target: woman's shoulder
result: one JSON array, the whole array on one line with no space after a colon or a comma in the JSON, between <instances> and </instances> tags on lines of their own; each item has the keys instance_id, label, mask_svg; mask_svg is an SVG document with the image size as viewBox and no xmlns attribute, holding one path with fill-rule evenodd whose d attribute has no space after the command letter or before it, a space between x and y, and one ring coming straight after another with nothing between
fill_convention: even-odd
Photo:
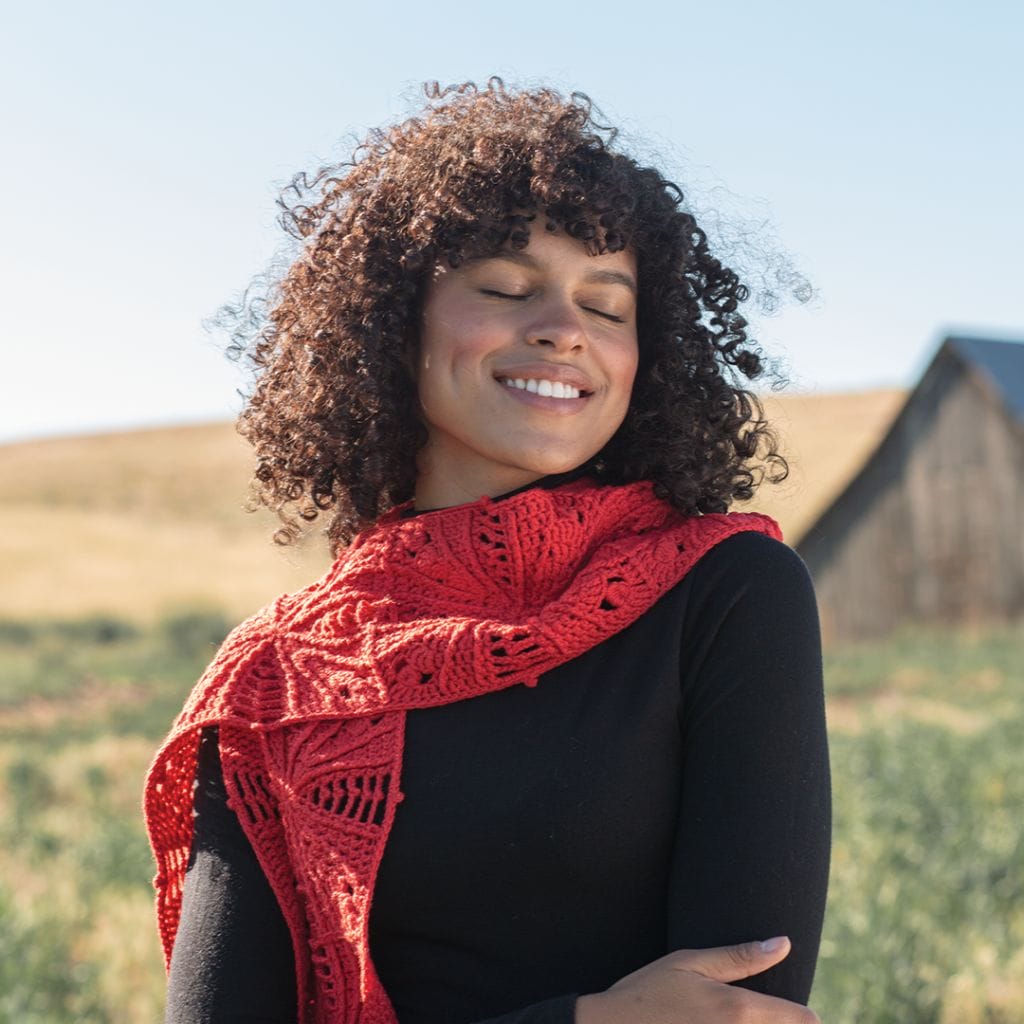
<instances>
[{"instance_id":1,"label":"woman's shoulder","mask_svg":"<svg viewBox=\"0 0 1024 1024\"><path fill-rule=\"evenodd\" d=\"M764 532L751 530L731 534L710 548L692 569L693 582L708 586L750 588L759 589L763 587L808 589L813 587L809 571L799 554L787 543Z\"/></svg>"},{"instance_id":2,"label":"woman's shoulder","mask_svg":"<svg viewBox=\"0 0 1024 1024\"><path fill-rule=\"evenodd\" d=\"M684 709L691 717L696 707L734 693L767 716L774 713L770 701L801 694L815 702L820 695L821 659L818 613L812 578L799 554L782 541L761 533L745 532L730 536L710 550L691 572L681 608L679 649Z\"/></svg>"},{"instance_id":3,"label":"woman's shoulder","mask_svg":"<svg viewBox=\"0 0 1024 1024\"><path fill-rule=\"evenodd\" d=\"M726 537L705 553L681 583L680 597L684 600L684 633L699 636L717 632L728 620L733 626L742 624L744 632L757 633L799 623L805 628L816 621L817 611L813 582L807 567L797 552L783 541L761 532L745 531Z\"/></svg>"}]
</instances>

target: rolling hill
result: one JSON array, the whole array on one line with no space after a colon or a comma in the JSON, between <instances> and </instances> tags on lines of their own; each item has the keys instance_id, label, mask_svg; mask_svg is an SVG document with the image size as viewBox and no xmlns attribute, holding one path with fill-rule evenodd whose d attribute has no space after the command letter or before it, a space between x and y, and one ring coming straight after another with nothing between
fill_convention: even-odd
<instances>
[{"instance_id":1,"label":"rolling hill","mask_svg":"<svg viewBox=\"0 0 1024 1024\"><path fill-rule=\"evenodd\" d=\"M281 550L269 541L276 521L269 512L244 512L250 463L247 446L227 423L29 441L0 446L0 553L7 583L0 592L0 616L11 618L109 613L145 621L174 608L199 604L223 609L234 619L248 614L283 591L297 588L321 573L330 559L318 527L299 545ZM754 502L736 508L761 510L778 518L789 541L795 543L872 450L903 401L903 390L766 397L766 413L778 430L791 465L790 478L780 485L765 486Z\"/></svg>"}]
</instances>

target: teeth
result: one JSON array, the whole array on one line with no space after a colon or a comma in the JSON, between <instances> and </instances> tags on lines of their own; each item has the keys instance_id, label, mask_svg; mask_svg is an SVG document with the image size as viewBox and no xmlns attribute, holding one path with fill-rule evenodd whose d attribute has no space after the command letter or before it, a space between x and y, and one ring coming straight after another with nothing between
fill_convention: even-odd
<instances>
[{"instance_id":1,"label":"teeth","mask_svg":"<svg viewBox=\"0 0 1024 1024\"><path fill-rule=\"evenodd\" d=\"M525 379L507 379L503 381L505 385L538 394L545 397L568 398L580 398L580 392L577 388L557 382L547 380Z\"/></svg>"}]
</instances>

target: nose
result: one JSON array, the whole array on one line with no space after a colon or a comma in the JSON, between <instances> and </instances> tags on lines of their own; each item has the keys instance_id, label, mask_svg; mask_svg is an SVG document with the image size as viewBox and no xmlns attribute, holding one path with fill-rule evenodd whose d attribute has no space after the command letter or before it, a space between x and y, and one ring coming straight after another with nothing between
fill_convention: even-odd
<instances>
[{"instance_id":1,"label":"nose","mask_svg":"<svg viewBox=\"0 0 1024 1024\"><path fill-rule=\"evenodd\" d=\"M560 298L551 300L536 308L536 315L527 328L526 338L529 343L542 346L550 346L557 351L568 351L586 346L586 334L573 307L569 302Z\"/></svg>"}]
</instances>

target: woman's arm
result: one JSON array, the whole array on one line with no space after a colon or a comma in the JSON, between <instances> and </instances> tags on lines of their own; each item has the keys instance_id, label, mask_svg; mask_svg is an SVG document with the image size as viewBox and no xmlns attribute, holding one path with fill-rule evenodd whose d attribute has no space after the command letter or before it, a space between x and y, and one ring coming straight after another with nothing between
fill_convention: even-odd
<instances>
[{"instance_id":1,"label":"woman's arm","mask_svg":"<svg viewBox=\"0 0 1024 1024\"><path fill-rule=\"evenodd\" d=\"M219 758L217 728L204 729L198 756L195 802L195 831L185 883L181 919L173 950L167 992L166 1024L196 1024L213 1020L234 1024L295 1024L297 1002L293 948L283 915L249 842L227 800Z\"/></svg>"},{"instance_id":2,"label":"woman's arm","mask_svg":"<svg viewBox=\"0 0 1024 1024\"><path fill-rule=\"evenodd\" d=\"M791 938L792 951L777 967L737 983L749 989L805 1004L811 990L824 915L830 859L831 803L819 626L812 584L804 563L790 548L761 534L747 533L729 538L702 559L684 630L681 654L682 705L680 726L684 744L683 786L669 896L667 949L697 949L781 935Z\"/></svg>"},{"instance_id":3,"label":"woman's arm","mask_svg":"<svg viewBox=\"0 0 1024 1024\"><path fill-rule=\"evenodd\" d=\"M694 569L681 644L681 733L684 745L683 784L668 898L667 949L675 951L623 979L606 991L580 997L575 1024L722 1024L753 1019L789 1024L818 1021L804 1006L811 990L824 913L830 856L831 800L818 619L812 585L805 566L793 550L765 536L751 533L733 536L709 552ZM765 953L755 939L788 935L791 944Z\"/></svg>"}]
</instances>

